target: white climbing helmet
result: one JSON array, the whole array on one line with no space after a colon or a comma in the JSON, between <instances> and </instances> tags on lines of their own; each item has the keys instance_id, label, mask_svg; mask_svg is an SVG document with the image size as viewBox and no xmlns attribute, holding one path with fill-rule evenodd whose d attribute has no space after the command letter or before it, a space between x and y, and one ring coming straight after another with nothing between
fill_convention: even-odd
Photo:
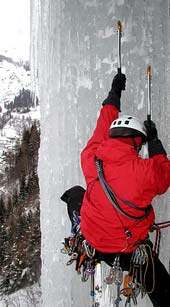
<instances>
[{"instance_id":1,"label":"white climbing helmet","mask_svg":"<svg viewBox=\"0 0 170 307\"><path fill-rule=\"evenodd\" d=\"M146 142L146 138L147 136L144 124L143 124L136 118L132 116L131 116L123 115L125 116L120 116L120 117L113 121L110 127L110 136L114 138L117 137L142 137L143 142Z\"/></svg>"}]
</instances>

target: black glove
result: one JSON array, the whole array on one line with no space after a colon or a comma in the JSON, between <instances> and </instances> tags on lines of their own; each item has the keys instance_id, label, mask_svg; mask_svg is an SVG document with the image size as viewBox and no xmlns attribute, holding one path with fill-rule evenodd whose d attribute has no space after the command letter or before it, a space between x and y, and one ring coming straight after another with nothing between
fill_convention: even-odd
<instances>
[{"instance_id":1,"label":"black glove","mask_svg":"<svg viewBox=\"0 0 170 307\"><path fill-rule=\"evenodd\" d=\"M112 82L112 86L108 96L103 102L102 104L103 106L107 104L114 105L120 112L120 99L122 90L125 90L126 80L126 76L123 74L117 74L114 78Z\"/></svg>"},{"instance_id":2,"label":"black glove","mask_svg":"<svg viewBox=\"0 0 170 307\"><path fill-rule=\"evenodd\" d=\"M117 74L114 78L112 84L112 86L111 91L112 91L116 92L119 96L120 98L121 96L121 91L124 90L125 90L126 82L126 78L125 74Z\"/></svg>"},{"instance_id":3,"label":"black glove","mask_svg":"<svg viewBox=\"0 0 170 307\"><path fill-rule=\"evenodd\" d=\"M151 121L146 120L145 122L144 120L144 125L146 129L147 136L147 140L148 142L151 141L156 140L158 139L158 135L155 123L154 122L150 120Z\"/></svg>"},{"instance_id":4,"label":"black glove","mask_svg":"<svg viewBox=\"0 0 170 307\"><path fill-rule=\"evenodd\" d=\"M152 157L159 154L163 154L166 155L166 152L163 146L161 141L158 139L158 135L155 123L153 121L149 121L147 120L143 122L146 129L147 136L148 146L149 157Z\"/></svg>"},{"instance_id":5,"label":"black glove","mask_svg":"<svg viewBox=\"0 0 170 307\"><path fill-rule=\"evenodd\" d=\"M162 154L167 155L167 154L163 146L161 141L158 138L157 140L153 140L148 142L148 150L149 156L150 158L156 155Z\"/></svg>"}]
</instances>

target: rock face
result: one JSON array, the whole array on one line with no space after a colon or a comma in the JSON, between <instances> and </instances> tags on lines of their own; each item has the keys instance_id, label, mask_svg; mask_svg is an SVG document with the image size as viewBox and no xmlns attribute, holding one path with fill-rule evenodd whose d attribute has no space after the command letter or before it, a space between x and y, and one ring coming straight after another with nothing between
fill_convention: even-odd
<instances>
[{"instance_id":1,"label":"rock face","mask_svg":"<svg viewBox=\"0 0 170 307\"><path fill-rule=\"evenodd\" d=\"M152 68L152 116L158 127L160 137L163 142L168 153L170 148L170 105L169 101L170 93L170 60L169 56L170 48L169 0L133 1L133 2L122 0L113 1L109 0L102 1L90 0L71 1L63 0L32 1L32 45L31 50L34 81L38 80L41 105L41 144L39 166L40 187L41 193L42 249L42 275L43 307L87 306L89 301L88 286L81 284L73 269L64 267L67 259L60 254L61 240L70 232L65 209L59 199L64 190L76 184L84 184L79 162L80 151L86 143L95 125L97 115L102 102L109 90L112 79L117 70L117 34L116 23L119 18L123 25L122 42L122 71L126 73L127 79L126 91L122 96L122 114L131 114L145 120L147 111L147 88L146 69L149 64ZM169 218L168 208L170 197L168 193L160 197L153 202L158 222ZM160 258L168 268L169 262L169 230L165 230L162 237ZM149 301L143 301L140 306L151 306Z\"/></svg>"}]
</instances>

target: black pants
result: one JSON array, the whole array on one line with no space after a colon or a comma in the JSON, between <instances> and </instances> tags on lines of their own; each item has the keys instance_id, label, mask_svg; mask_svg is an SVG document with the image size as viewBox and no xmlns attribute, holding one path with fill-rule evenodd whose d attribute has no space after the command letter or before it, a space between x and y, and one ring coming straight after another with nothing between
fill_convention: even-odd
<instances>
[{"instance_id":1,"label":"black pants","mask_svg":"<svg viewBox=\"0 0 170 307\"><path fill-rule=\"evenodd\" d=\"M149 257L149 262L145 280L146 284L146 289L148 292L149 297L154 307L166 307L170 306L170 276L166 269L159 259L157 255L156 255L152 257ZM113 266L113 263L115 258L117 254L105 253L103 253L96 251L96 257L97 257L99 261L103 261L107 263L109 266ZM120 265L124 272L125 271L129 271L131 257L133 253L121 253L120 256ZM153 287L153 282L154 284L154 289L150 294L149 292L151 291ZM153 275L153 263L154 265L154 269L155 273Z\"/></svg>"}]
</instances>

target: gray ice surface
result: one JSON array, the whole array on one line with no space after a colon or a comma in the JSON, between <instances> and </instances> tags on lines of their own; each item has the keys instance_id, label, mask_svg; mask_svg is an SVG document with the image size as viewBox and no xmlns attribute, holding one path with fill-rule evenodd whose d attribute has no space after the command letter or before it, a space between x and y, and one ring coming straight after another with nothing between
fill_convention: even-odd
<instances>
[{"instance_id":1,"label":"gray ice surface","mask_svg":"<svg viewBox=\"0 0 170 307\"><path fill-rule=\"evenodd\" d=\"M109 91L112 79L117 71L117 32L116 23L120 19L123 27L122 40L122 71L127 75L127 83L126 90L122 97L122 114L132 114L144 120L147 112L147 86L146 69L149 64L152 68L152 116L158 127L159 135L163 142L168 153L170 152L170 44L170 0L164 0L34 0L31 5L32 9L31 55L32 61L32 87L37 90L41 105L41 144L39 156L39 168L41 211L42 253L42 277L43 307L84 307L89 306L89 285L81 283L79 278L74 270L74 265L67 268L65 264L68 258L60 253L61 243L64 237L70 234L70 226L64 203L60 202L60 197L65 190L76 184L84 184L79 160L80 152L86 143L94 128L98 112L104 99ZM169 191L163 196L159 197L153 202L158 222L170 219L170 195ZM159 256L168 269L169 267L170 250L169 245L170 229L162 230L161 251ZM152 306L147 299L138 304L139 307Z\"/></svg>"}]
</instances>

